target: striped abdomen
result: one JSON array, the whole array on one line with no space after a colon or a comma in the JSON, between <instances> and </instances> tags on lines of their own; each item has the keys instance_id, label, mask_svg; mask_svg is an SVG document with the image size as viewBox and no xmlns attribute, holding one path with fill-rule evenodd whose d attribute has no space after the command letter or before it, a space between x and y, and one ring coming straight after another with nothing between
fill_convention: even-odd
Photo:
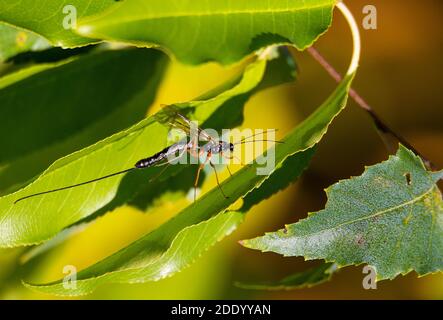
<instances>
[{"instance_id":1,"label":"striped abdomen","mask_svg":"<svg viewBox=\"0 0 443 320\"><path fill-rule=\"evenodd\" d=\"M139 169L151 167L151 166L155 165L165 159L170 155L173 155L187 147L187 145L185 144L174 144L174 145L166 147L166 148L150 157L140 160L135 164L135 167Z\"/></svg>"}]
</instances>

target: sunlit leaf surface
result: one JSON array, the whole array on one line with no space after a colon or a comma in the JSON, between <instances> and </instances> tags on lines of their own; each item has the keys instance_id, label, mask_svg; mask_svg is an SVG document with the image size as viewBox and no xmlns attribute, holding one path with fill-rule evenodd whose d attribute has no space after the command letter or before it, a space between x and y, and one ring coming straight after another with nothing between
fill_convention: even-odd
<instances>
[{"instance_id":1,"label":"sunlit leaf surface","mask_svg":"<svg viewBox=\"0 0 443 320\"><path fill-rule=\"evenodd\" d=\"M167 137L169 128L157 122L154 117L150 117L129 128L88 147L58 160L30 185L14 193L0 198L0 246L14 246L35 244L47 240L64 228L85 218L102 209L108 204L114 207L125 203L133 197L139 186L147 184L163 167L131 172L124 177L115 177L88 185L24 200L14 205L14 201L26 195L79 183L133 167L138 160L152 155L163 149L168 144ZM186 110L193 111L193 117L201 122L210 121L217 112L226 112L226 108L235 110L241 114L242 106L253 91L258 88L265 76L267 68L267 60L257 60L246 68L243 74L235 79L226 90L213 96L208 96L206 100L194 101L177 106ZM168 170L164 177L175 173L184 166L173 166L172 170ZM218 121L212 121L212 125L222 125Z\"/></svg>"},{"instance_id":2,"label":"sunlit leaf surface","mask_svg":"<svg viewBox=\"0 0 443 320\"><path fill-rule=\"evenodd\" d=\"M238 210L230 212L229 207L241 198L248 198L249 194L254 194L256 188L263 187L269 175L258 175L257 170L261 165L255 162L240 170L220 185L229 198L224 198L219 189L215 188L200 198L162 226L114 254L92 266L78 273L77 280L75 288L65 288L62 281L49 284L27 285L43 292L64 295L75 295L88 294L98 286L108 282L127 283L155 281L172 275L191 263L212 245L225 236L231 233L242 220L246 211ZM284 143L271 148L267 154L275 152L275 159L276 167L272 172L278 172L284 162L289 159L294 165L293 169L296 173L292 177L300 175L312 156L313 148L323 137L332 121L346 105L348 92L353 76L345 79L323 105L318 108L312 115L285 137ZM266 192L262 192L260 198L270 196ZM272 188L268 190L271 194L277 190ZM250 203L254 204L254 198Z\"/></svg>"},{"instance_id":3,"label":"sunlit leaf surface","mask_svg":"<svg viewBox=\"0 0 443 320\"><path fill-rule=\"evenodd\" d=\"M13 139L1 139L0 146L2 151L0 155L0 194L4 194L21 185L41 172L57 159L94 143L139 121L144 118L147 110L153 101L167 65L167 57L159 51L150 49L128 49L116 51L105 51L77 56L55 63L35 64L8 75L0 79L0 135L5 137L14 132Z\"/></svg>"}]
</instances>

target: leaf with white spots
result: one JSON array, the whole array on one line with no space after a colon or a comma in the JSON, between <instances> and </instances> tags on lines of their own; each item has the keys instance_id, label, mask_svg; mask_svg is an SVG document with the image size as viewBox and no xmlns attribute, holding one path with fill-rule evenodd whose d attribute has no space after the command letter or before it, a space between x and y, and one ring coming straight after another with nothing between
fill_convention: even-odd
<instances>
[{"instance_id":1,"label":"leaf with white spots","mask_svg":"<svg viewBox=\"0 0 443 320\"><path fill-rule=\"evenodd\" d=\"M443 271L443 204L442 195L437 185L438 181L443 178L443 172L431 172L426 170L421 159L401 145L397 154L386 161L368 168L362 176L339 182L327 190L328 202L325 209L319 212L310 214L308 218L297 223L289 225L283 230L242 242L246 247L267 252L273 252L288 256L302 256L308 259L323 259L329 262L335 262L340 266L368 264L376 268L378 280L392 279L401 274L406 274L414 270L420 275Z\"/></svg>"}]
</instances>

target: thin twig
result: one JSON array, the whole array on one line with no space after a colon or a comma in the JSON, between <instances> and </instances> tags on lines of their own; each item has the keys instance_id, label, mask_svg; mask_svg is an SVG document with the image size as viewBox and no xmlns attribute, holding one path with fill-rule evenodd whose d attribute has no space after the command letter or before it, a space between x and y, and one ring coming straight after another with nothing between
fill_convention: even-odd
<instances>
[{"instance_id":1,"label":"thin twig","mask_svg":"<svg viewBox=\"0 0 443 320\"><path fill-rule=\"evenodd\" d=\"M428 159L424 156L403 137L392 129L382 120L368 103L359 95L357 91L351 88L349 94L357 104L361 108L367 112L371 117L383 140L386 142L384 138L387 134L391 135L407 148L411 150L417 155L421 157L426 166L431 169L435 169L434 164ZM328 73L336 82L340 82L342 78L341 74L337 72L334 68L315 48L311 46L307 50L311 55ZM389 149L389 145L386 143L387 148Z\"/></svg>"}]
</instances>

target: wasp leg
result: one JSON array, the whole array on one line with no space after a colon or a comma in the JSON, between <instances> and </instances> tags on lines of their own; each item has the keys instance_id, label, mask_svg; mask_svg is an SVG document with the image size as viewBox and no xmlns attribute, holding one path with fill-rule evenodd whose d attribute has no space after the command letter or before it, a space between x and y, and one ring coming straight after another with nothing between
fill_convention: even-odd
<instances>
[{"instance_id":1,"label":"wasp leg","mask_svg":"<svg viewBox=\"0 0 443 320\"><path fill-rule=\"evenodd\" d=\"M240 159L234 155L231 154L230 156L224 156L222 153L222 155L225 159L230 160L234 159L238 160L241 166L246 166L246 164L245 164L240 160L242 159Z\"/></svg>"},{"instance_id":2,"label":"wasp leg","mask_svg":"<svg viewBox=\"0 0 443 320\"><path fill-rule=\"evenodd\" d=\"M204 150L202 149L198 152L197 153L198 145L196 142L194 142L191 148L188 149L189 154L193 157L196 158L199 163L200 159L200 156L202 156L204 152Z\"/></svg>"},{"instance_id":3,"label":"wasp leg","mask_svg":"<svg viewBox=\"0 0 443 320\"><path fill-rule=\"evenodd\" d=\"M229 199L229 197L225 195L225 194L222 188L221 188L219 180L217 171L215 166L210 160L209 163L211 167L212 167L215 173L215 177L216 177L217 184L221 192L225 199Z\"/></svg>"},{"instance_id":4,"label":"wasp leg","mask_svg":"<svg viewBox=\"0 0 443 320\"><path fill-rule=\"evenodd\" d=\"M149 180L149 183L151 183L158 179L165 171L169 168L170 164L169 162L166 163L161 166L166 165L159 173Z\"/></svg>"},{"instance_id":5,"label":"wasp leg","mask_svg":"<svg viewBox=\"0 0 443 320\"><path fill-rule=\"evenodd\" d=\"M166 162L162 164L157 165L157 167L164 166L165 166L158 174L149 180L149 183L151 183L158 179L169 167L173 161L180 159L186 151L186 148L184 151L180 152L180 154L176 157L173 159L169 160Z\"/></svg>"},{"instance_id":6,"label":"wasp leg","mask_svg":"<svg viewBox=\"0 0 443 320\"><path fill-rule=\"evenodd\" d=\"M229 167L229 164L227 164L226 167L230 176L232 177L232 175L231 171ZM223 152L220 152L221 156L228 160L231 160L231 158L225 156Z\"/></svg>"},{"instance_id":7,"label":"wasp leg","mask_svg":"<svg viewBox=\"0 0 443 320\"><path fill-rule=\"evenodd\" d=\"M209 151L207 155L207 156L204 162L199 166L196 177L194 184L194 203L196 200L196 192L200 175L201 170L202 170L207 163L210 162L211 157L211 153ZM202 154L202 152L199 153Z\"/></svg>"},{"instance_id":8,"label":"wasp leg","mask_svg":"<svg viewBox=\"0 0 443 320\"><path fill-rule=\"evenodd\" d=\"M226 167L230 176L232 177L232 174L230 169L228 165Z\"/></svg>"},{"instance_id":9,"label":"wasp leg","mask_svg":"<svg viewBox=\"0 0 443 320\"><path fill-rule=\"evenodd\" d=\"M196 200L196 195L198 183L200 175L201 170L202 170L205 165L205 163L203 163L199 166L196 177L194 184L194 203Z\"/></svg>"}]
</instances>

